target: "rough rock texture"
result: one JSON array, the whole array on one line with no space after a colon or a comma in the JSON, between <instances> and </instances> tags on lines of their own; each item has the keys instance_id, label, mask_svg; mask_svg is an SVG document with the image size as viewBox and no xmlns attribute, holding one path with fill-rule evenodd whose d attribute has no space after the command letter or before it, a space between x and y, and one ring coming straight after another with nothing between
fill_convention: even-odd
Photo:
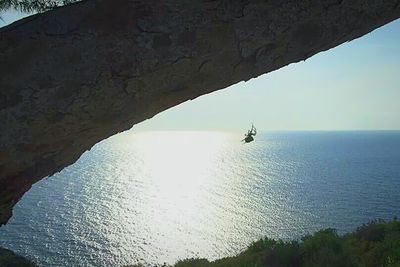
<instances>
[{"instance_id":1,"label":"rough rock texture","mask_svg":"<svg viewBox=\"0 0 400 267\"><path fill-rule=\"evenodd\" d=\"M29 260L25 258L14 253L13 251L3 248L0 247L0 266L3 267L38 267L38 266Z\"/></svg>"},{"instance_id":2,"label":"rough rock texture","mask_svg":"<svg viewBox=\"0 0 400 267\"><path fill-rule=\"evenodd\" d=\"M204 1L171 0L167 1L87 0L42 14L29 17L0 30L0 226L10 218L12 207L33 183L45 176L51 175L76 161L82 153L101 140L129 128L134 124L151 117L161 111L182 102L279 68L290 63L306 59L314 54L360 36L400 16L400 0L334 0Z\"/></svg>"}]
</instances>

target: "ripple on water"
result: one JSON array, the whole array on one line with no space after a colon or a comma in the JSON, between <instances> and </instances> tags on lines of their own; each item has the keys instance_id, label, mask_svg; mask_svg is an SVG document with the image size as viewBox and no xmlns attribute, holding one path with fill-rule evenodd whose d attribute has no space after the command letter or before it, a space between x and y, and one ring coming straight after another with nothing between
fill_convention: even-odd
<instances>
[{"instance_id":1,"label":"ripple on water","mask_svg":"<svg viewBox=\"0 0 400 267\"><path fill-rule=\"evenodd\" d=\"M172 263L179 259L191 257L205 257L213 259L235 254L257 239L263 236L286 239L297 238L306 233L325 227L335 227L342 233L374 218L388 219L400 215L400 138L400 132L340 133L279 133L258 135L257 141L247 145L237 143L241 136L222 133L188 132L158 132L137 134L125 132L102 142L83 155L78 162L59 173L35 184L17 205L10 223L0 229L0 245L13 250L34 260L42 266L116 266L138 262L153 263Z\"/></svg>"}]
</instances>

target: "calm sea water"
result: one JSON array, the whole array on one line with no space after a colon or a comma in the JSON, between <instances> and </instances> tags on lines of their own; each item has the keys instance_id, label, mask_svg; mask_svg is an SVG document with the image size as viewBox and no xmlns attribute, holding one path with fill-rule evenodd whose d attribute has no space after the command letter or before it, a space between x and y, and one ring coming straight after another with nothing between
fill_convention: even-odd
<instances>
[{"instance_id":1,"label":"calm sea water","mask_svg":"<svg viewBox=\"0 0 400 267\"><path fill-rule=\"evenodd\" d=\"M136 133L127 131L102 142L83 155L78 162L59 173L36 184L15 207L13 219L7 225L0 228L0 244L32 259L41 266L119 266L138 262L150 264L172 263L181 258L200 257L214 259L238 253L254 240L264 236L287 239L298 238L306 233L328 227L337 228L340 233L352 230L360 224L376 218L390 219L396 216L400 217L400 132L312 132L268 133L258 135L255 142L246 145L240 144L241 135L213 132L158 132Z\"/></svg>"}]
</instances>

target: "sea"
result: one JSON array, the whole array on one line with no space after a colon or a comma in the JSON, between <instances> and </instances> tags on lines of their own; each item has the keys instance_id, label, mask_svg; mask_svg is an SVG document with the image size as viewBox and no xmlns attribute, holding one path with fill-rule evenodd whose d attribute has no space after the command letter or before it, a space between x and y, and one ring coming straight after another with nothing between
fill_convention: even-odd
<instances>
[{"instance_id":1,"label":"sea","mask_svg":"<svg viewBox=\"0 0 400 267\"><path fill-rule=\"evenodd\" d=\"M82 155L78 161L64 170L33 185L15 207L13 216L7 225L0 228L0 246L10 249L32 260L40 266L118 266L141 263L147 266L170 264L185 258L205 258L212 260L237 254L253 242L263 237L287 240L298 239L307 234L324 228L335 228L340 235L353 230L358 226L378 218L388 220L400 216L400 131L265 132L257 135L254 142L244 144L240 142L244 134L225 132L179 131L142 132L126 131L101 142Z\"/></svg>"}]
</instances>

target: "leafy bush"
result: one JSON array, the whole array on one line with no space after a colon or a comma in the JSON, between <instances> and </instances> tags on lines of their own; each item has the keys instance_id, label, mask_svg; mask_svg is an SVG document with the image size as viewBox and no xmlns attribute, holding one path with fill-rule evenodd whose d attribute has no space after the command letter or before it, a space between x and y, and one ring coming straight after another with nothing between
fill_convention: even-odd
<instances>
[{"instance_id":1,"label":"leafy bush","mask_svg":"<svg viewBox=\"0 0 400 267\"><path fill-rule=\"evenodd\" d=\"M340 237L334 229L326 229L304 237L299 241L285 242L281 240L276 240L265 238L252 243L249 247L238 255L233 257L228 257L211 262L206 259L187 259L179 261L173 266L178 267L295 267L400 267L400 222L395 219L388 222L377 220L361 226L353 232ZM9 267L34 267L35 265L29 261L15 254L8 250L0 248L0 266ZM131 267L141 267L145 265L138 264Z\"/></svg>"},{"instance_id":2,"label":"leafy bush","mask_svg":"<svg viewBox=\"0 0 400 267\"><path fill-rule=\"evenodd\" d=\"M303 237L300 242L294 241L288 242L278 241L266 238L257 241L252 244L244 251L237 256L224 258L211 262L205 259L191 259L180 261L173 266L178 267L255 267L259 266L268 267L373 267L400 267L400 223L395 219L387 223L382 220L377 220L361 226L351 233L340 237L334 229L328 229L322 230L310 235Z\"/></svg>"},{"instance_id":3,"label":"leafy bush","mask_svg":"<svg viewBox=\"0 0 400 267\"><path fill-rule=\"evenodd\" d=\"M70 3L78 1L79 0L21 0L0 0L0 11L8 10L9 9L13 9L24 12L42 12L56 7L59 6L65 5Z\"/></svg>"}]
</instances>

